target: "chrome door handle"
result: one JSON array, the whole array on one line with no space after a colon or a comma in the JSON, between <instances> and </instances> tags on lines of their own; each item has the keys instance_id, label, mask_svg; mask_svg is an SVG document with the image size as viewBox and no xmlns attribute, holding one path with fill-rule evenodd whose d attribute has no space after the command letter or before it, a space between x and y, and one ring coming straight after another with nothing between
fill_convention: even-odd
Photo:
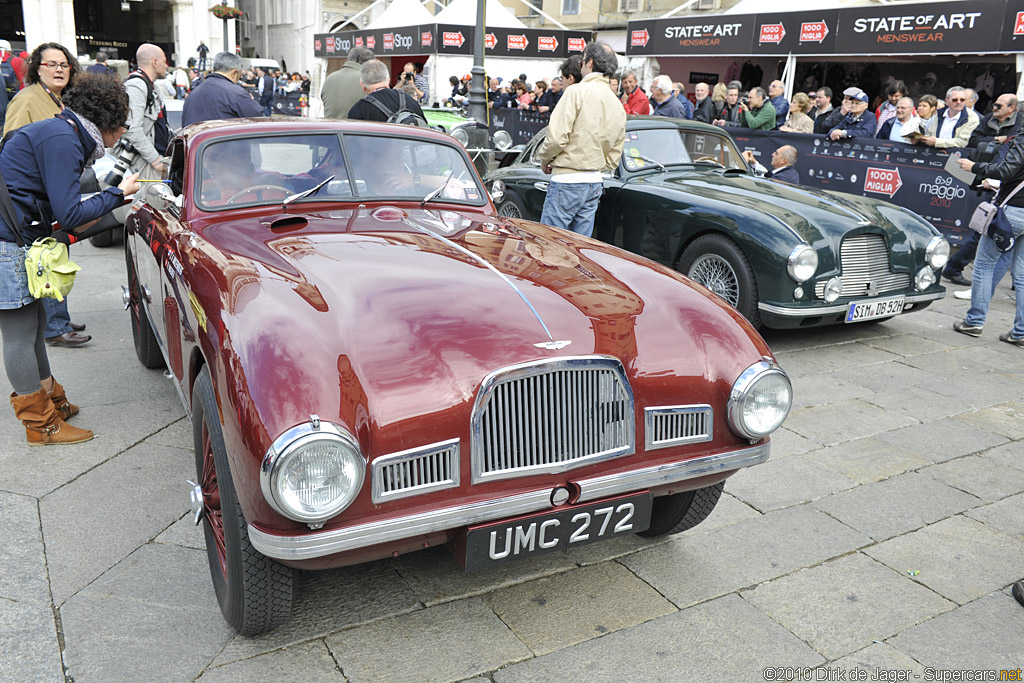
<instances>
[{"instance_id":1,"label":"chrome door handle","mask_svg":"<svg viewBox=\"0 0 1024 683\"><path fill-rule=\"evenodd\" d=\"M534 188L545 193L548 190L549 182L545 181L534 182Z\"/></svg>"}]
</instances>

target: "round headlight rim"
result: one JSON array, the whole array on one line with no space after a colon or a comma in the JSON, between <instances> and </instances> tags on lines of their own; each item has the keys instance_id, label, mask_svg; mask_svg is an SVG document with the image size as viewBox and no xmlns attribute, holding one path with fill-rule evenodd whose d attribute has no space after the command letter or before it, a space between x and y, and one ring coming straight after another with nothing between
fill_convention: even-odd
<instances>
[{"instance_id":1,"label":"round headlight rim","mask_svg":"<svg viewBox=\"0 0 1024 683\"><path fill-rule=\"evenodd\" d=\"M494 134L492 139L496 149L501 151L505 151L512 147L513 140L510 134L503 129L499 129Z\"/></svg>"},{"instance_id":2,"label":"round headlight rim","mask_svg":"<svg viewBox=\"0 0 1024 683\"><path fill-rule=\"evenodd\" d=\"M319 524L339 514L352 504L366 483L366 471L368 463L355 438L348 430L331 423L320 422L316 428L308 422L291 428L278 437L265 455L261 464L260 475L261 488L264 498L277 513L289 519L309 524ZM304 514L294 510L283 503L276 494L278 478L283 468L282 464L299 449L314 441L324 439L336 440L349 449L358 461L358 480L351 494L341 499L339 503L328 510L314 515Z\"/></svg>"},{"instance_id":3,"label":"round headlight rim","mask_svg":"<svg viewBox=\"0 0 1024 683\"><path fill-rule=\"evenodd\" d=\"M822 293L822 297L825 302L830 304L835 303L838 299L842 297L842 292L843 284L841 276L835 276L826 282ZM830 297L830 294L835 290L835 296Z\"/></svg>"},{"instance_id":4,"label":"round headlight rim","mask_svg":"<svg viewBox=\"0 0 1024 683\"><path fill-rule=\"evenodd\" d=\"M754 441L758 441L768 436L779 429L785 421L791 411L793 394L792 383L786 372L774 360L762 359L745 369L733 384L727 404L727 413L729 425L733 432L742 437ZM752 388L763 379L769 376L778 376L784 379L789 388L790 401L778 425L771 430L760 434L748 429L742 420L741 409Z\"/></svg>"},{"instance_id":5,"label":"round headlight rim","mask_svg":"<svg viewBox=\"0 0 1024 683\"><path fill-rule=\"evenodd\" d=\"M506 187L504 181L500 179L497 179L492 182L489 193L493 202L497 203L503 201L506 191Z\"/></svg>"},{"instance_id":6,"label":"round headlight rim","mask_svg":"<svg viewBox=\"0 0 1024 683\"><path fill-rule=\"evenodd\" d=\"M915 275L914 280L914 288L918 291L924 291L934 285L938 280L934 269L927 265L921 268ZM927 283L922 286L922 280L927 280L930 279Z\"/></svg>"},{"instance_id":7,"label":"round headlight rim","mask_svg":"<svg viewBox=\"0 0 1024 683\"><path fill-rule=\"evenodd\" d=\"M948 263L951 251L950 243L943 236L935 235L928 243L925 250L925 258L926 264L934 270L938 270L942 268ZM937 265L933 264L933 259L936 255L936 252L943 244L945 247L944 259Z\"/></svg>"},{"instance_id":8,"label":"round headlight rim","mask_svg":"<svg viewBox=\"0 0 1024 683\"><path fill-rule=\"evenodd\" d=\"M453 128L450 133L463 147L468 147L469 141L469 137L466 125L464 124Z\"/></svg>"},{"instance_id":9,"label":"round headlight rim","mask_svg":"<svg viewBox=\"0 0 1024 683\"><path fill-rule=\"evenodd\" d=\"M799 284L802 284L812 279L817 270L819 263L817 253L810 245L805 243L795 246L787 258L787 271L791 279ZM795 269L806 267L796 262L803 254L808 254L813 260L813 266L810 273L807 277L801 279Z\"/></svg>"}]
</instances>

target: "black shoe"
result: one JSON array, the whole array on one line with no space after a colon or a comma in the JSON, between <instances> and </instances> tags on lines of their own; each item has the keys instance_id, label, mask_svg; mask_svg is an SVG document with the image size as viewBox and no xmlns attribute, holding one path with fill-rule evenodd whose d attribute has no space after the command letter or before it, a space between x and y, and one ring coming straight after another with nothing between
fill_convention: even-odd
<instances>
[{"instance_id":1,"label":"black shoe","mask_svg":"<svg viewBox=\"0 0 1024 683\"><path fill-rule=\"evenodd\" d=\"M83 345L91 340L91 336L79 334L78 332L72 331L55 337L46 338L45 343L51 346L70 347L75 347Z\"/></svg>"},{"instance_id":2,"label":"black shoe","mask_svg":"<svg viewBox=\"0 0 1024 683\"><path fill-rule=\"evenodd\" d=\"M970 325L963 321L953 322L953 329L956 331L969 336L976 337L980 337L983 331L983 327Z\"/></svg>"},{"instance_id":3,"label":"black shoe","mask_svg":"<svg viewBox=\"0 0 1024 683\"><path fill-rule=\"evenodd\" d=\"M1005 334L999 335L999 339L1004 342L1006 342L1022 348L1024 348L1024 337L1013 337L1010 332Z\"/></svg>"},{"instance_id":4,"label":"black shoe","mask_svg":"<svg viewBox=\"0 0 1024 683\"><path fill-rule=\"evenodd\" d=\"M944 271L941 276L950 282L958 285L967 287L971 286L971 281L964 277L961 273L949 272Z\"/></svg>"},{"instance_id":5,"label":"black shoe","mask_svg":"<svg viewBox=\"0 0 1024 683\"><path fill-rule=\"evenodd\" d=\"M1024 580L1014 583L1013 585L1011 593L1018 603L1024 606Z\"/></svg>"},{"instance_id":6,"label":"black shoe","mask_svg":"<svg viewBox=\"0 0 1024 683\"><path fill-rule=\"evenodd\" d=\"M83 332L86 328L86 324L81 324L72 322L68 324L74 332Z\"/></svg>"}]
</instances>

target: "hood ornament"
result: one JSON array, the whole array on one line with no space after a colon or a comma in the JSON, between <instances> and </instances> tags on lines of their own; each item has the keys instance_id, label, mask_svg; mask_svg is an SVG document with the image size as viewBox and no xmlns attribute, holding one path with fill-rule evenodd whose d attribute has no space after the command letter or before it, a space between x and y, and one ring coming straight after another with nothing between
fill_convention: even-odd
<instances>
[{"instance_id":1,"label":"hood ornament","mask_svg":"<svg viewBox=\"0 0 1024 683\"><path fill-rule=\"evenodd\" d=\"M552 341L537 343L533 345L536 347L551 350L559 350L569 346L572 342L568 340L562 341Z\"/></svg>"}]
</instances>

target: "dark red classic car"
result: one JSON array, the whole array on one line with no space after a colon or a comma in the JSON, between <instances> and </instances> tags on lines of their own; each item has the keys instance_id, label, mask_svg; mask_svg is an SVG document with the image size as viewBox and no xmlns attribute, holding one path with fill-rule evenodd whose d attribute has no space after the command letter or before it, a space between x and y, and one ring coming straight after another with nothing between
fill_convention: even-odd
<instances>
[{"instance_id":1,"label":"dark red classic car","mask_svg":"<svg viewBox=\"0 0 1024 683\"><path fill-rule=\"evenodd\" d=\"M139 359L148 367L167 367L193 424L197 476L190 490L196 523L203 523L215 591L228 623L242 634L263 633L288 618L294 569L334 568L447 543L469 571L625 534L667 535L692 527L710 514L732 472L768 459L768 436L784 421L792 400L791 384L762 339L731 306L677 272L595 240L522 220L499 217L462 145L442 132L386 124L262 120L205 123L185 129L171 144L169 181L152 187L126 223L126 294Z\"/></svg>"}]
</instances>

